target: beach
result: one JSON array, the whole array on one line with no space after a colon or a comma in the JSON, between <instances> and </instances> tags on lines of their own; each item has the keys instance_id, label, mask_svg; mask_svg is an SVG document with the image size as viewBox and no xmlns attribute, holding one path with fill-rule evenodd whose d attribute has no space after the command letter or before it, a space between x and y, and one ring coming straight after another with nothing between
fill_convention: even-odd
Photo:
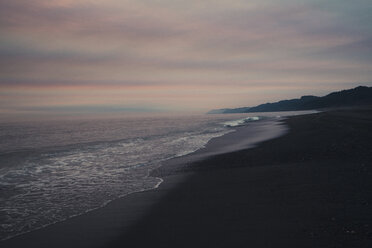
<instances>
[{"instance_id":1,"label":"beach","mask_svg":"<svg viewBox=\"0 0 372 248\"><path fill-rule=\"evenodd\" d=\"M171 161L151 173L156 177L161 177L164 181L158 188L132 194L114 201L104 207L53 225L1 242L0 247L7 247L372 247L372 109L360 109L336 110L301 116L293 116L284 120L283 124L289 131L277 138L259 143L246 149L239 147L235 150L203 157L198 160L185 158ZM236 139L244 139L244 127L235 131ZM223 143L225 135L217 140ZM217 144L210 149L219 149Z\"/></svg>"}]
</instances>

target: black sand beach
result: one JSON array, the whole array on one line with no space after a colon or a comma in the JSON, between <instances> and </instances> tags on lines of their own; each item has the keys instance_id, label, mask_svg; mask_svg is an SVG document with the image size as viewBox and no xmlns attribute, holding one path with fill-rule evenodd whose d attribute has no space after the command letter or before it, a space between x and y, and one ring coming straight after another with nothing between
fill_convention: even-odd
<instances>
[{"instance_id":1,"label":"black sand beach","mask_svg":"<svg viewBox=\"0 0 372 248\"><path fill-rule=\"evenodd\" d=\"M177 170L170 170L165 166L153 172L155 176L160 175L165 179L158 189L133 194L113 202L101 209L86 214L0 243L0 247L287 247L372 247L372 109L360 109L358 110L340 110L302 116L295 116L285 120L290 130L287 134L275 139L263 142L256 147L226 154L215 155L203 160L177 166Z\"/></svg>"}]
</instances>

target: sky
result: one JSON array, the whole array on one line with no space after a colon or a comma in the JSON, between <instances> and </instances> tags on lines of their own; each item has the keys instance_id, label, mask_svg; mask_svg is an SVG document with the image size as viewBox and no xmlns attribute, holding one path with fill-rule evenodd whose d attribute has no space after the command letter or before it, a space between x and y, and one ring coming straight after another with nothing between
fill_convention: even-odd
<instances>
[{"instance_id":1,"label":"sky","mask_svg":"<svg viewBox=\"0 0 372 248\"><path fill-rule=\"evenodd\" d=\"M46 0L0 0L0 118L5 119L26 116L37 118L41 116L144 112L204 112L211 109L249 106L311 94L321 96L336 90L351 88L360 85L372 86L372 2L368 0L212 0Z\"/></svg>"}]
</instances>

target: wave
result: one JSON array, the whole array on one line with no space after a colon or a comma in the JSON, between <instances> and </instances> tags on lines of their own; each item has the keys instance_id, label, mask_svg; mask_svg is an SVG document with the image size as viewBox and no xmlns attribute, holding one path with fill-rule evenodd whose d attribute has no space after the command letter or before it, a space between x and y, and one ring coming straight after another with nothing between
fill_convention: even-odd
<instances>
[{"instance_id":1,"label":"wave","mask_svg":"<svg viewBox=\"0 0 372 248\"><path fill-rule=\"evenodd\" d=\"M260 120L261 118L256 116L254 117L247 117L243 119L236 120L224 122L223 125L226 127L235 127L243 125L249 122L256 121Z\"/></svg>"},{"instance_id":2,"label":"wave","mask_svg":"<svg viewBox=\"0 0 372 248\"><path fill-rule=\"evenodd\" d=\"M26 158L22 161L17 161L18 166L8 166L6 171L0 172L0 185L3 189L0 198L0 218L2 222L0 226L0 240L6 239L53 224L101 207L111 201L132 193L157 188L163 179L149 177L149 171L158 167L165 160L191 153L205 146L210 139L221 136L232 131L224 128L206 125L199 129L175 130L166 134L150 135L139 138L110 142L105 141L95 144L71 146L67 149L54 151L44 151Z\"/></svg>"}]
</instances>

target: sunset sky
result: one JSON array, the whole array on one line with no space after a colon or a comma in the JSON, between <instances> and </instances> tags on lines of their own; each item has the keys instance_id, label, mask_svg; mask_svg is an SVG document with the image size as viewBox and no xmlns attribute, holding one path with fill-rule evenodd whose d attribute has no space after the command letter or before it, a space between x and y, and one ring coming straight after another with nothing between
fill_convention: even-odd
<instances>
[{"instance_id":1,"label":"sunset sky","mask_svg":"<svg viewBox=\"0 0 372 248\"><path fill-rule=\"evenodd\" d=\"M4 119L20 116L58 115L150 111L192 111L203 112L216 108L247 106L309 94L324 95L332 91L363 85L371 86L372 76L372 0L250 0L101 0L0 0L0 117Z\"/></svg>"}]
</instances>

